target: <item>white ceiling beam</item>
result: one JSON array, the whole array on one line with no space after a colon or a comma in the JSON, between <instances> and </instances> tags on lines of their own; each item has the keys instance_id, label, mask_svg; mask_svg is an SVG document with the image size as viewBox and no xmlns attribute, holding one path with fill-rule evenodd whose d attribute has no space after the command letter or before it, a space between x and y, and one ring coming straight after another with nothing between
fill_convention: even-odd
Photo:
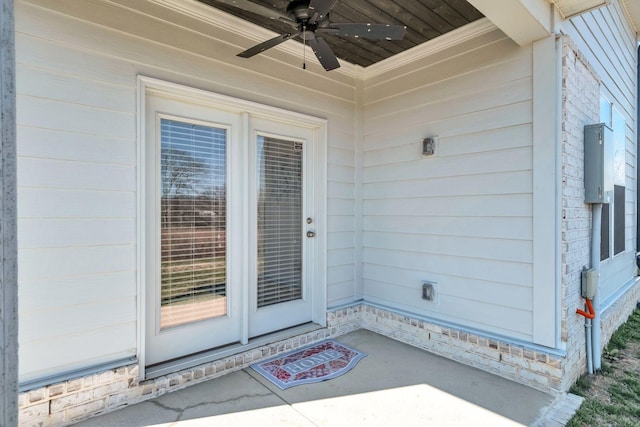
<instances>
[{"instance_id":1,"label":"white ceiling beam","mask_svg":"<svg viewBox=\"0 0 640 427\"><path fill-rule=\"evenodd\" d=\"M550 35L552 31L552 7L547 0L468 0L472 5L482 13L508 36L517 43L522 46L527 45Z\"/></svg>"}]
</instances>

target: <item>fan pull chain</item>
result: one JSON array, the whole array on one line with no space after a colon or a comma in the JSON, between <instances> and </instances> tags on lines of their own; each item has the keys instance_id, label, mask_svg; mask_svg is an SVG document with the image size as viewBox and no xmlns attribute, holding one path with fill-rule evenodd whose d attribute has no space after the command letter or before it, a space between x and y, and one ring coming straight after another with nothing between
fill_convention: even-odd
<instances>
[{"instance_id":1,"label":"fan pull chain","mask_svg":"<svg viewBox=\"0 0 640 427\"><path fill-rule=\"evenodd\" d=\"M303 70L306 70L306 25L303 25L303 66Z\"/></svg>"}]
</instances>

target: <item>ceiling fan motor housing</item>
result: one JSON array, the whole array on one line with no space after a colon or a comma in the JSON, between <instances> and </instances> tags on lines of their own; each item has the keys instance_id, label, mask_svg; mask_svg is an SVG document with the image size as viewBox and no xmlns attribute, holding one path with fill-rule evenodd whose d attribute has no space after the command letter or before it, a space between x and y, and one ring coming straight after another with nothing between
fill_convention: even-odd
<instances>
[{"instance_id":1,"label":"ceiling fan motor housing","mask_svg":"<svg viewBox=\"0 0 640 427\"><path fill-rule=\"evenodd\" d=\"M309 9L309 0L293 0L287 7L287 14L294 20L303 22L310 19L313 14L313 11Z\"/></svg>"},{"instance_id":2,"label":"ceiling fan motor housing","mask_svg":"<svg viewBox=\"0 0 640 427\"><path fill-rule=\"evenodd\" d=\"M329 12L327 12L323 15L317 16L316 10L309 7L311 1L307 0L293 0L287 7L287 15L294 21L299 24L299 30L302 31L305 26L307 31L313 31L317 28L329 27Z\"/></svg>"}]
</instances>

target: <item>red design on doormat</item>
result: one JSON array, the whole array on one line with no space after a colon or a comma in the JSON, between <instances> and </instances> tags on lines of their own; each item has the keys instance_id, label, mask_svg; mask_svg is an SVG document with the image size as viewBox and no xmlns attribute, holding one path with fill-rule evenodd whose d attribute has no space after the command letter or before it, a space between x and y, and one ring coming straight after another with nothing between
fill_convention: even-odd
<instances>
[{"instance_id":1,"label":"red design on doormat","mask_svg":"<svg viewBox=\"0 0 640 427\"><path fill-rule=\"evenodd\" d=\"M288 388L300 384L318 382L334 378L347 372L354 367L359 360L367 355L333 340L327 340L302 349L295 350L286 354L253 365L251 367L282 389Z\"/></svg>"}]
</instances>

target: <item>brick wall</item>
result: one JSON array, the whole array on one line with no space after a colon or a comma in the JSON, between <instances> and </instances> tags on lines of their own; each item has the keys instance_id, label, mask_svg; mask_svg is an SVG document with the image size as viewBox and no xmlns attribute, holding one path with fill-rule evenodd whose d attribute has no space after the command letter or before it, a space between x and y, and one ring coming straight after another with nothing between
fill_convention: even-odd
<instances>
[{"instance_id":1,"label":"brick wall","mask_svg":"<svg viewBox=\"0 0 640 427\"><path fill-rule=\"evenodd\" d=\"M561 391L563 357L544 350L538 347L531 347L515 344L479 334L475 334L463 329L439 325L428 321L364 304L363 309L363 328L459 362L553 394Z\"/></svg>"},{"instance_id":2,"label":"brick wall","mask_svg":"<svg viewBox=\"0 0 640 427\"><path fill-rule=\"evenodd\" d=\"M566 343L567 353L562 388L566 390L586 369L586 357L584 317L575 314L575 309L585 307L580 293L582 268L590 264L591 205L584 203L584 125L599 122L599 109L600 83L599 79L584 57L580 54L568 36L564 36L563 45L562 76L562 255L562 341Z\"/></svg>"},{"instance_id":3,"label":"brick wall","mask_svg":"<svg viewBox=\"0 0 640 427\"><path fill-rule=\"evenodd\" d=\"M608 342L613 334L628 318L634 309L638 306L640 299L640 282L637 280L636 282L625 294L609 307L604 312L601 317L601 330L602 342L603 344Z\"/></svg>"},{"instance_id":4,"label":"brick wall","mask_svg":"<svg viewBox=\"0 0 640 427\"><path fill-rule=\"evenodd\" d=\"M562 89L562 111L563 115L562 136L562 201L562 300L563 304L562 333L562 341L566 343L567 354L563 370L561 389L566 390L587 370L586 359L584 318L575 314L576 308L583 308L584 302L580 294L582 268L590 265L590 249L591 205L584 203L584 126L599 122L600 81L596 73L568 36L563 37ZM640 295L640 289L637 283L601 314L602 344L607 343L613 333L628 317L635 307Z\"/></svg>"}]
</instances>

